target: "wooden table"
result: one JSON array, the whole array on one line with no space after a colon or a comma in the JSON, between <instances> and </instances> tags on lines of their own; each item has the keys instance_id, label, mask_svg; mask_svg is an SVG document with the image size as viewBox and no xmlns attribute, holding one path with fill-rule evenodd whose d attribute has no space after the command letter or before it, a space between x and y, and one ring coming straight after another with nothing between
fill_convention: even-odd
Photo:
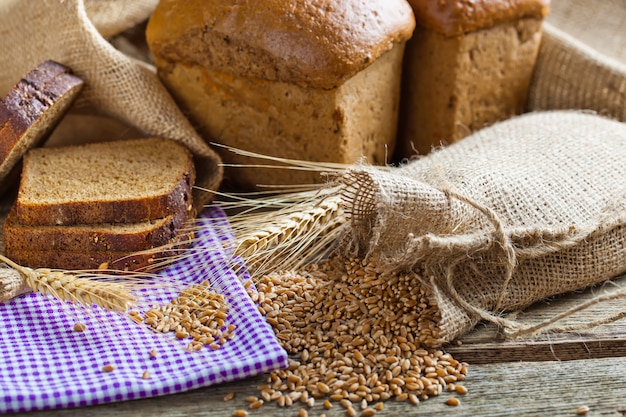
<instances>
[{"instance_id":1,"label":"wooden table","mask_svg":"<svg viewBox=\"0 0 626 417\"><path fill-rule=\"evenodd\" d=\"M622 319L590 330L537 337L531 340L504 341L494 326L482 324L464 337L460 346L451 346L446 349L457 359L469 363L469 374L464 384L469 390L468 395L452 395L445 391L442 395L423 401L417 406L392 400L385 402L383 411L377 412L376 417L414 415L483 416L576 416L578 407L585 405L589 407L588 416L626 416L626 320ZM247 409L246 395L258 395L257 386L265 381L263 376L168 396L74 409L17 414L13 416L45 417L90 416L102 417L176 416L232 416L234 409ZM564 310L603 291L595 289L537 305L518 317L521 322L532 323ZM617 299L584 311L568 319L568 323L578 323L623 310L624 300ZM256 410L249 410L249 416L297 416L301 407L280 408L272 402ZM312 417L325 413L327 417L348 415L337 403L328 411L319 402L307 412ZM626 277L614 281L615 286L605 286L610 292L626 287ZM445 400L452 396L459 398L462 404L455 407L446 405ZM227 403L223 397L232 390L237 396Z\"/></svg>"}]
</instances>

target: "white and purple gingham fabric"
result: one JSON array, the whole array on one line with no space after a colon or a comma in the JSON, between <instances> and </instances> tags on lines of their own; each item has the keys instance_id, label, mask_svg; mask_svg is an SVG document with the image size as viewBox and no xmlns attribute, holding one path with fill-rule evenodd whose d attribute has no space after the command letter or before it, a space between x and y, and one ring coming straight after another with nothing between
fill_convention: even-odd
<instances>
[{"instance_id":1,"label":"white and purple gingham fabric","mask_svg":"<svg viewBox=\"0 0 626 417\"><path fill-rule=\"evenodd\" d=\"M54 302L39 294L27 294L0 305L0 413L18 412L86 406L170 394L239 379L282 368L287 365L287 354L280 346L271 328L265 321L246 292L240 279L230 267L222 240L233 238L223 233L229 226L223 211L216 207L207 209L199 219L200 231L191 257L177 262L159 273L164 277L190 283L209 279L213 287L225 295L229 303L228 323L237 325L235 337L216 350L206 347L197 352L188 353L183 349L189 341L177 341L172 334L155 334L119 315L98 309L88 312ZM151 302L166 303L178 293L161 289L146 296ZM78 321L88 327L82 332L73 331L73 327ZM107 364L115 365L114 372L103 372L102 367ZM148 379L141 378L145 370L151 374ZM158 353L153 359L150 355L152 348Z\"/></svg>"}]
</instances>

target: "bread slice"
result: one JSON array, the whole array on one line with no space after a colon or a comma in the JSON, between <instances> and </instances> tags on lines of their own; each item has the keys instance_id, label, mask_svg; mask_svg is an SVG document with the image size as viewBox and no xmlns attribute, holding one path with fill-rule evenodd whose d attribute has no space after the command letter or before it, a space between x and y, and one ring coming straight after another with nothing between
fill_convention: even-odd
<instances>
[{"instance_id":1,"label":"bread slice","mask_svg":"<svg viewBox=\"0 0 626 417\"><path fill-rule=\"evenodd\" d=\"M5 248L6 254L10 257L16 251L26 251L34 249L46 251L91 252L134 252L148 249L167 244L178 234L190 215L185 209L164 218L136 223L105 223L89 225L54 226L25 226L18 223L14 208L9 213L4 224Z\"/></svg>"},{"instance_id":2,"label":"bread slice","mask_svg":"<svg viewBox=\"0 0 626 417\"><path fill-rule=\"evenodd\" d=\"M44 141L56 126L68 109L81 90L84 84L81 79L71 74L69 68L53 61L45 61L27 74L10 90L0 103L0 192L11 186L14 171L23 156L29 149L38 145Z\"/></svg>"},{"instance_id":3,"label":"bread slice","mask_svg":"<svg viewBox=\"0 0 626 417\"><path fill-rule=\"evenodd\" d=\"M184 145L172 140L159 138L146 138L94 143L73 146L41 148L32 149L25 155L16 204L17 223L24 226L41 226L116 223L135 223L164 218L182 209L189 210L192 204L191 190L195 179L195 170L191 154Z\"/></svg>"},{"instance_id":4,"label":"bread slice","mask_svg":"<svg viewBox=\"0 0 626 417\"><path fill-rule=\"evenodd\" d=\"M60 250L20 249L14 249L9 253L7 249L7 256L13 261L21 265L33 268L46 268L70 270L89 270L104 269L116 271L137 271L141 270L153 272L161 268L160 261L176 259L191 243L194 237L193 228L186 224L178 234L165 245L142 251L106 251L76 252Z\"/></svg>"}]
</instances>

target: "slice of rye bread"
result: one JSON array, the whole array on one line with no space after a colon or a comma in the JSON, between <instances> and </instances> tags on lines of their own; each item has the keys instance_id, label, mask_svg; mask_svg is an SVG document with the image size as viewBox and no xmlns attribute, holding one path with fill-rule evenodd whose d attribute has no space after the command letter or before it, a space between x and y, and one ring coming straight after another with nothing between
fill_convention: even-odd
<instances>
[{"instance_id":1,"label":"slice of rye bread","mask_svg":"<svg viewBox=\"0 0 626 417\"><path fill-rule=\"evenodd\" d=\"M187 220L194 217L192 212L181 209L169 216L159 219L136 223L107 223L88 225L54 226L25 226L18 223L14 208L9 213L4 224L4 235L5 251L9 255L15 251L37 250L79 252L131 252L145 250L167 244L179 233L183 232L182 228Z\"/></svg>"},{"instance_id":2,"label":"slice of rye bread","mask_svg":"<svg viewBox=\"0 0 626 417\"><path fill-rule=\"evenodd\" d=\"M191 191L195 180L195 169L191 154L185 146L175 141L161 138L144 138L94 143L54 148L48 147L31 149L24 157L20 184L16 204L17 222L22 225L38 226L110 223L137 223L166 217L183 208L188 211L192 205Z\"/></svg>"},{"instance_id":3,"label":"slice of rye bread","mask_svg":"<svg viewBox=\"0 0 626 417\"><path fill-rule=\"evenodd\" d=\"M160 263L164 261L174 260L183 253L185 249L189 247L194 237L193 227L189 226L184 226L182 231L166 244L149 250L134 252L118 252L108 251L76 252L55 250L21 249L14 250L6 254L11 260L23 266L34 268L44 268L68 270L98 270L106 269L112 271L141 271L156 272L171 262Z\"/></svg>"},{"instance_id":4,"label":"slice of rye bread","mask_svg":"<svg viewBox=\"0 0 626 417\"><path fill-rule=\"evenodd\" d=\"M3 192L17 181L19 171L18 167L22 157L28 150L42 143L57 125L81 90L84 84L82 80L71 73L70 69L54 61L45 61L27 74L14 86L0 102L0 192Z\"/></svg>"}]
</instances>

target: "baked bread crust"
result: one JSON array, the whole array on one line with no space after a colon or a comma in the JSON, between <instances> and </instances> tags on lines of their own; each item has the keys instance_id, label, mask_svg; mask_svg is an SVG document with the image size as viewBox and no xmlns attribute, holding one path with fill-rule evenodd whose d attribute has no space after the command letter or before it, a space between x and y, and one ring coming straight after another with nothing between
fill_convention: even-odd
<instances>
[{"instance_id":1,"label":"baked bread crust","mask_svg":"<svg viewBox=\"0 0 626 417\"><path fill-rule=\"evenodd\" d=\"M35 148L25 155L21 180L16 203L17 222L22 225L42 226L111 223L134 223L163 218L182 210L190 210L192 203L191 191L195 180L195 170L191 154L182 144L172 140L157 138L148 138L96 143L58 148ZM66 165L71 161L80 168L81 176L77 178L75 170L60 170L59 166ZM81 197L78 193L81 187L97 188L93 195ZM141 165L128 172L114 172L116 166ZM139 184L144 184L144 190L135 189Z\"/></svg>"},{"instance_id":2,"label":"baked bread crust","mask_svg":"<svg viewBox=\"0 0 626 417\"><path fill-rule=\"evenodd\" d=\"M408 0L414 11L417 24L422 27L433 30L447 36L454 36L495 26L502 23L529 17L543 19L548 13L550 0Z\"/></svg>"},{"instance_id":3,"label":"baked bread crust","mask_svg":"<svg viewBox=\"0 0 626 417\"><path fill-rule=\"evenodd\" d=\"M14 86L0 102L0 191L6 189L9 185L9 176L18 165L22 157L27 151L43 142L57 125L81 90L84 84L81 79L71 74L69 68L53 61L45 61L27 74Z\"/></svg>"},{"instance_id":4,"label":"baked bread crust","mask_svg":"<svg viewBox=\"0 0 626 417\"><path fill-rule=\"evenodd\" d=\"M307 1L285 0L267 0L262 3L239 0L191 0L182 2L177 0L162 0L151 17L145 35L156 59L202 66L233 75L295 84L300 86L327 89L336 87L369 65L394 46L409 39L416 24L410 5L403 0L311 0Z\"/></svg>"}]
</instances>

